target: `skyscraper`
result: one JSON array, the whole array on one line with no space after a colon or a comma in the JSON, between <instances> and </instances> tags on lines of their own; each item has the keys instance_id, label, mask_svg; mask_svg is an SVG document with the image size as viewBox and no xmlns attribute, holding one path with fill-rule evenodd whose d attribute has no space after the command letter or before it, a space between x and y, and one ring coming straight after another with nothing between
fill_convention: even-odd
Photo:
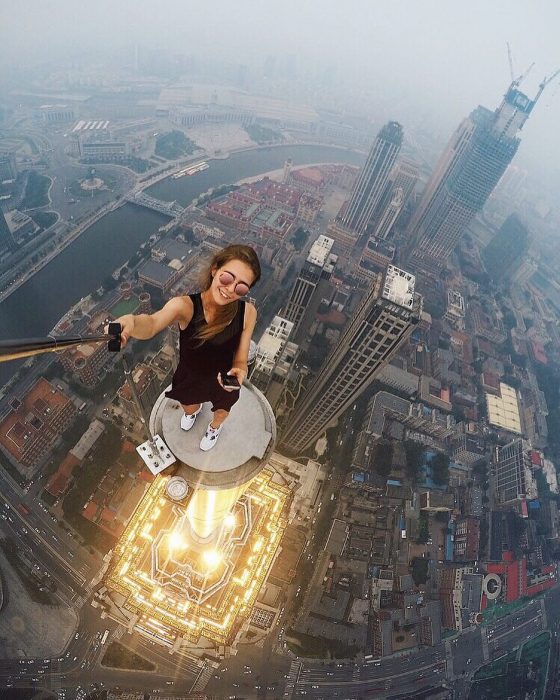
<instances>
[{"instance_id":1,"label":"skyscraper","mask_svg":"<svg viewBox=\"0 0 560 700\"><path fill-rule=\"evenodd\" d=\"M536 484L533 475L530 454L531 448L529 443L521 439L516 439L504 446L498 448L495 467L495 490L498 502L505 503L525 498L530 499L535 498L537 494Z\"/></svg>"},{"instance_id":2,"label":"skyscraper","mask_svg":"<svg viewBox=\"0 0 560 700\"><path fill-rule=\"evenodd\" d=\"M305 312L309 305L314 292L320 280L329 278L337 258L331 252L334 240L321 234L313 244L306 260L292 287L284 312L282 316L293 324L292 339L296 336Z\"/></svg>"},{"instance_id":3,"label":"skyscraper","mask_svg":"<svg viewBox=\"0 0 560 700\"><path fill-rule=\"evenodd\" d=\"M458 127L437 164L416 212L409 225L410 243L408 249L408 257L413 266L432 272L440 270L457 244L462 233L477 212L481 210L517 151L520 141L517 136L530 114L542 90L544 82L535 100L531 100L517 89L518 81L514 81L509 87L500 106L493 112L479 105Z\"/></svg>"},{"instance_id":4,"label":"skyscraper","mask_svg":"<svg viewBox=\"0 0 560 700\"><path fill-rule=\"evenodd\" d=\"M403 133L402 126L397 122L388 122L380 131L371 149L367 160L354 186L351 197L345 210L340 219L342 224L359 235L364 233L375 209L378 205L385 190L387 180L402 145Z\"/></svg>"},{"instance_id":5,"label":"skyscraper","mask_svg":"<svg viewBox=\"0 0 560 700\"><path fill-rule=\"evenodd\" d=\"M276 436L275 418L270 405L258 390L247 382L240 389L240 412L232 414L210 456L200 450L198 441L208 414L187 433L181 430L177 403L161 394L156 401L150 417L150 432L163 437L162 456L168 448L176 459L172 474L159 472L143 496L101 573L104 585L99 592L107 614L128 628L173 651L201 646L205 654L220 654L219 646L236 644L242 623L251 616L253 606L274 561L287 521L291 491L283 484L277 484L269 464ZM153 468L162 471L160 455ZM199 644L201 636L216 645ZM145 444L138 447L140 454L148 448ZM202 412L210 408L203 403Z\"/></svg>"},{"instance_id":6,"label":"skyscraper","mask_svg":"<svg viewBox=\"0 0 560 700\"><path fill-rule=\"evenodd\" d=\"M482 257L488 274L495 280L499 281L511 277L516 271L529 247L529 238L528 231L516 214L511 214L504 222L496 234L482 252Z\"/></svg>"},{"instance_id":7,"label":"skyscraper","mask_svg":"<svg viewBox=\"0 0 560 700\"><path fill-rule=\"evenodd\" d=\"M399 187L391 191L391 198L383 210L379 221L375 227L373 235L376 238L380 238L385 239L390 233L403 207L404 201L404 194L402 188Z\"/></svg>"},{"instance_id":8,"label":"skyscraper","mask_svg":"<svg viewBox=\"0 0 560 700\"><path fill-rule=\"evenodd\" d=\"M418 178L418 168L415 163L407 159L400 159L393 168L389 176L384 193L377 208L371 220L371 228L375 237L386 238L389 234L391 228L406 205L413 191ZM401 200L399 211L395 214L395 200ZM392 220L391 226L386 225ZM401 195L396 194L400 189Z\"/></svg>"},{"instance_id":9,"label":"skyscraper","mask_svg":"<svg viewBox=\"0 0 560 700\"><path fill-rule=\"evenodd\" d=\"M392 357L420 319L421 297L414 292L415 278L407 272L389 265L385 273L378 277L348 325L336 347L326 360L319 374L296 406L281 440L283 446L290 451L300 454L369 387L381 369Z\"/></svg>"}]
</instances>

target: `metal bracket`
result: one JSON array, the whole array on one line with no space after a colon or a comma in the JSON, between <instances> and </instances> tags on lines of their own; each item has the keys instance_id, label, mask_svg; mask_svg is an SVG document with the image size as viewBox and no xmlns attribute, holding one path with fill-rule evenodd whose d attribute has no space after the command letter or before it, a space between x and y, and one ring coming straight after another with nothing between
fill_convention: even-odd
<instances>
[{"instance_id":1,"label":"metal bracket","mask_svg":"<svg viewBox=\"0 0 560 700\"><path fill-rule=\"evenodd\" d=\"M148 440L136 447L136 450L152 474L156 475L163 471L176 462L176 459L160 436L156 435L150 440Z\"/></svg>"}]
</instances>

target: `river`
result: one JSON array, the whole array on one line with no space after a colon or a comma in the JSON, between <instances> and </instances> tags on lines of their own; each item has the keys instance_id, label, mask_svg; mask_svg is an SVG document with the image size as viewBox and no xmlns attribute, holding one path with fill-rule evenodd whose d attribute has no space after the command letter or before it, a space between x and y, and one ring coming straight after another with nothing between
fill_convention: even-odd
<instances>
[{"instance_id":1,"label":"river","mask_svg":"<svg viewBox=\"0 0 560 700\"><path fill-rule=\"evenodd\" d=\"M149 236L170 219L153 211L127 204L99 220L26 283L0 304L0 338L38 337L47 334L62 315L74 304L100 285L104 277L128 259ZM280 168L287 158L292 158L294 164L329 162L338 162L360 165L364 163L364 155L355 152L326 146L282 146L234 153L227 159L209 161L210 168L193 176L176 179L168 178L151 187L148 193L166 201L174 200L184 206L189 204L194 198L211 188ZM9 378L14 369L14 363L1 363L0 368L0 386Z\"/></svg>"}]
</instances>

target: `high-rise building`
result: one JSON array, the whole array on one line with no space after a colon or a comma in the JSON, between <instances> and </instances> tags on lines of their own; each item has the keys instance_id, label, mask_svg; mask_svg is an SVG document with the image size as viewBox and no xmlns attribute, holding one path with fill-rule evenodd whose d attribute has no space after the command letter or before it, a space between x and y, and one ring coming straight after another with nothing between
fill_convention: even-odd
<instances>
[{"instance_id":1,"label":"high-rise building","mask_svg":"<svg viewBox=\"0 0 560 700\"><path fill-rule=\"evenodd\" d=\"M189 648L190 653L216 657L228 652L222 648L236 644L240 634L250 623L254 605L273 563L286 526L290 503L290 489L275 478L275 472L269 466L276 435L274 414L263 395L246 381L240 390L239 401L223 428L220 440L209 454L199 449L199 442L212 415L209 404L203 404L201 416L187 434L180 426L180 404L160 394L150 415L150 432L161 436L176 459L172 473L158 473L141 499L98 579L104 578L104 583L95 596L103 603L106 613L129 629L173 651ZM215 644L199 644L201 637ZM155 469L162 470L156 459ZM138 447L141 454L146 445Z\"/></svg>"},{"instance_id":2,"label":"high-rise building","mask_svg":"<svg viewBox=\"0 0 560 700\"><path fill-rule=\"evenodd\" d=\"M403 194L399 197L400 201L400 208L390 225L394 224L400 213L405 207L413 191L418 179L418 166L413 162L407 159L399 159L391 172L383 195L371 221L371 227L375 236L385 238L390 233L387 229L387 224L382 224L382 222L391 216L389 212L394 209L393 201L395 200L397 191L401 190Z\"/></svg>"},{"instance_id":3,"label":"high-rise building","mask_svg":"<svg viewBox=\"0 0 560 700\"><path fill-rule=\"evenodd\" d=\"M353 231L359 236L365 232L370 220L384 193L388 178L402 145L403 133L402 126L397 122L388 122L380 131L371 149L366 162L354 186L350 200L340 219L342 224Z\"/></svg>"},{"instance_id":4,"label":"high-rise building","mask_svg":"<svg viewBox=\"0 0 560 700\"><path fill-rule=\"evenodd\" d=\"M259 390L265 393L272 379L272 375L275 367L289 338L293 331L294 324L280 316L275 316L260 338L257 347L255 360L251 375L251 381Z\"/></svg>"},{"instance_id":5,"label":"high-rise building","mask_svg":"<svg viewBox=\"0 0 560 700\"><path fill-rule=\"evenodd\" d=\"M282 316L293 324L292 337L294 337L299 328L305 312L309 305L317 285L321 279L328 279L332 273L337 257L331 253L334 240L321 234L311 247L309 254L292 288Z\"/></svg>"},{"instance_id":6,"label":"high-rise building","mask_svg":"<svg viewBox=\"0 0 560 700\"><path fill-rule=\"evenodd\" d=\"M404 205L404 193L402 188L399 187L391 191L391 198L382 212L379 222L376 226L374 232L374 237L384 239L388 237Z\"/></svg>"},{"instance_id":7,"label":"high-rise building","mask_svg":"<svg viewBox=\"0 0 560 700\"><path fill-rule=\"evenodd\" d=\"M421 307L421 297L414 292L415 277L408 273L389 264L385 274L378 276L342 335L336 347L326 360L319 374L296 406L282 437L283 448L300 454L368 388L384 365L390 360L420 319Z\"/></svg>"},{"instance_id":8,"label":"high-rise building","mask_svg":"<svg viewBox=\"0 0 560 700\"><path fill-rule=\"evenodd\" d=\"M528 231L516 214L512 214L505 221L498 232L484 249L482 253L482 257L488 274L497 282L511 277L517 270L529 248L529 238Z\"/></svg>"},{"instance_id":9,"label":"high-rise building","mask_svg":"<svg viewBox=\"0 0 560 700\"><path fill-rule=\"evenodd\" d=\"M501 503L506 503L525 498L529 499L536 498L537 494L536 485L531 466L531 451L529 443L521 439L517 439L497 449L495 472L495 489L497 500Z\"/></svg>"},{"instance_id":10,"label":"high-rise building","mask_svg":"<svg viewBox=\"0 0 560 700\"><path fill-rule=\"evenodd\" d=\"M441 269L458 242L462 233L477 212L481 210L517 151L520 141L518 134L529 116L546 83L541 84L541 89L535 99L531 100L517 89L518 81L514 81L509 87L500 106L494 112L480 105L460 124L438 162L408 229L410 237L408 256L412 265L430 272L435 272Z\"/></svg>"}]
</instances>

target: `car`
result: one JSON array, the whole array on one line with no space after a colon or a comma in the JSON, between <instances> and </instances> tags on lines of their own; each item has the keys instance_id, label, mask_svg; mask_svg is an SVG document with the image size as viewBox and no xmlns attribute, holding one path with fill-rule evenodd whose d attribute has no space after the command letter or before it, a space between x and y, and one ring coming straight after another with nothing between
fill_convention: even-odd
<instances>
[{"instance_id":1,"label":"car","mask_svg":"<svg viewBox=\"0 0 560 700\"><path fill-rule=\"evenodd\" d=\"M77 639L79 638L79 634L78 632L76 633L74 638Z\"/></svg>"}]
</instances>

